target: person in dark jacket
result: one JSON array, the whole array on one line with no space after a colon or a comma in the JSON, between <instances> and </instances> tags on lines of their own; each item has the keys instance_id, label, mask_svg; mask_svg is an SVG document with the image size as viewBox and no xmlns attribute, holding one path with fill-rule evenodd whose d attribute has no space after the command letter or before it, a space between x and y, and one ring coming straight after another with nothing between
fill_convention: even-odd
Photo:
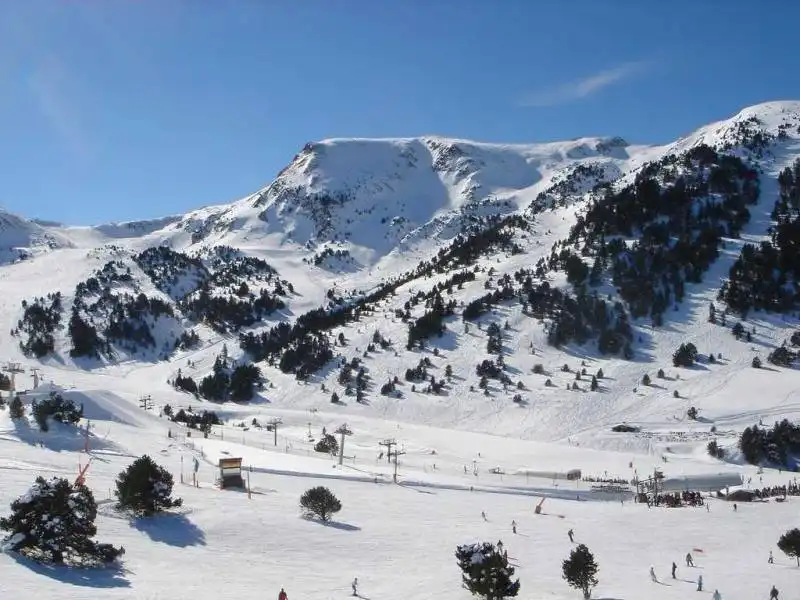
<instances>
[{"instance_id":1,"label":"person in dark jacket","mask_svg":"<svg viewBox=\"0 0 800 600\"><path fill-rule=\"evenodd\" d=\"M676 574L677 566L675 562L674 563L673 561L671 570L672 578L675 579L676 579Z\"/></svg>"},{"instance_id":2,"label":"person in dark jacket","mask_svg":"<svg viewBox=\"0 0 800 600\"><path fill-rule=\"evenodd\" d=\"M288 600L288 597L284 589L282 587L281 589L278 598L278 600Z\"/></svg>"}]
</instances>

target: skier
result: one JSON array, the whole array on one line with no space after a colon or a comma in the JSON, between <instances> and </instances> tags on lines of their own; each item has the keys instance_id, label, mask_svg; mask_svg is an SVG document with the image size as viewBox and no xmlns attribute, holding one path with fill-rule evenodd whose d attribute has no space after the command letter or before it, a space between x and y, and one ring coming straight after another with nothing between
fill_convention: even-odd
<instances>
[{"instance_id":1,"label":"skier","mask_svg":"<svg viewBox=\"0 0 800 600\"><path fill-rule=\"evenodd\" d=\"M774 584L770 592L770 600L778 600L779 596L779 593L776 587L775 588Z\"/></svg>"},{"instance_id":2,"label":"skier","mask_svg":"<svg viewBox=\"0 0 800 600\"><path fill-rule=\"evenodd\" d=\"M675 562L672 562L671 572L673 580L674 579L676 579L676 574L677 566Z\"/></svg>"},{"instance_id":3,"label":"skier","mask_svg":"<svg viewBox=\"0 0 800 600\"><path fill-rule=\"evenodd\" d=\"M769 552L768 564L774 564L774 559L772 551Z\"/></svg>"},{"instance_id":4,"label":"skier","mask_svg":"<svg viewBox=\"0 0 800 600\"><path fill-rule=\"evenodd\" d=\"M703 589L703 578L701 573L698 577L697 586L697 591L702 591Z\"/></svg>"},{"instance_id":5,"label":"skier","mask_svg":"<svg viewBox=\"0 0 800 600\"><path fill-rule=\"evenodd\" d=\"M712 600L721 600L721 595L717 589L716 588L712 597Z\"/></svg>"},{"instance_id":6,"label":"skier","mask_svg":"<svg viewBox=\"0 0 800 600\"><path fill-rule=\"evenodd\" d=\"M687 553L686 558L686 563L687 567L694 567L693 559L690 553Z\"/></svg>"},{"instance_id":7,"label":"skier","mask_svg":"<svg viewBox=\"0 0 800 600\"><path fill-rule=\"evenodd\" d=\"M737 512L738 511L738 507L736 503L735 504L734 502L733 507L734 512Z\"/></svg>"},{"instance_id":8,"label":"skier","mask_svg":"<svg viewBox=\"0 0 800 600\"><path fill-rule=\"evenodd\" d=\"M278 598L278 600L288 600L288 597L284 589L282 587L281 589Z\"/></svg>"},{"instance_id":9,"label":"skier","mask_svg":"<svg viewBox=\"0 0 800 600\"><path fill-rule=\"evenodd\" d=\"M574 533L572 529L569 529L568 534L569 539L571 543L574 543Z\"/></svg>"},{"instance_id":10,"label":"skier","mask_svg":"<svg viewBox=\"0 0 800 600\"><path fill-rule=\"evenodd\" d=\"M517 532L517 526L515 520L512 520L512 524L511 522L512 527L512 531L515 535Z\"/></svg>"},{"instance_id":11,"label":"skier","mask_svg":"<svg viewBox=\"0 0 800 600\"><path fill-rule=\"evenodd\" d=\"M353 581L351 585L352 587L352 596L356 596L358 595L357 590L358 584L358 580L356 576Z\"/></svg>"},{"instance_id":12,"label":"skier","mask_svg":"<svg viewBox=\"0 0 800 600\"><path fill-rule=\"evenodd\" d=\"M502 553L503 549L503 544L501 540L499 540L496 546L499 553Z\"/></svg>"},{"instance_id":13,"label":"skier","mask_svg":"<svg viewBox=\"0 0 800 600\"><path fill-rule=\"evenodd\" d=\"M483 512L481 514L484 521L485 521L489 520L487 519L485 511L481 511Z\"/></svg>"},{"instance_id":14,"label":"skier","mask_svg":"<svg viewBox=\"0 0 800 600\"><path fill-rule=\"evenodd\" d=\"M649 573L651 579L653 583L658 583L658 582L654 569L654 568L651 564L650 568Z\"/></svg>"}]
</instances>

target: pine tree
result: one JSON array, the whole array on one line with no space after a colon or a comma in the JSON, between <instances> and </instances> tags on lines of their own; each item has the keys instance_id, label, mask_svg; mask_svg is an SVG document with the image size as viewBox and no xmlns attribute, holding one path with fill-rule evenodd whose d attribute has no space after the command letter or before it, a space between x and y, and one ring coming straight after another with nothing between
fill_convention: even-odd
<instances>
[{"instance_id":1,"label":"pine tree","mask_svg":"<svg viewBox=\"0 0 800 600\"><path fill-rule=\"evenodd\" d=\"M109 544L100 544L91 539L96 533L95 521L97 510L96 503L90 490L82 484L72 485L68 480L61 478L46 480L39 476L29 491L11 504L12 515L0 519L0 529L10 533L5 541L8 548L36 560L61 564L66 562L85 566L112 562L124 553L124 548L116 548Z\"/></svg>"},{"instance_id":2,"label":"pine tree","mask_svg":"<svg viewBox=\"0 0 800 600\"><path fill-rule=\"evenodd\" d=\"M598 584L596 576L599 569L592 554L584 544L579 544L576 548L571 551L569 558L564 561L562 567L563 578L567 581L570 586L582 591L583 595L586 600L590 598L592 588Z\"/></svg>"},{"instance_id":3,"label":"pine tree","mask_svg":"<svg viewBox=\"0 0 800 600\"><path fill-rule=\"evenodd\" d=\"M49 430L49 419L51 418L59 423L72 424L77 424L83 416L83 406L77 407L71 399L66 399L60 394L52 391L47 399L32 402L32 413L41 431L46 432Z\"/></svg>"},{"instance_id":4,"label":"pine tree","mask_svg":"<svg viewBox=\"0 0 800 600\"><path fill-rule=\"evenodd\" d=\"M252 398L254 391L254 386L260 381L262 374L260 368L253 364L238 365L233 371L230 378L229 387L230 399L234 401L248 401Z\"/></svg>"},{"instance_id":5,"label":"pine tree","mask_svg":"<svg viewBox=\"0 0 800 600\"><path fill-rule=\"evenodd\" d=\"M69 324L68 332L72 342L72 347L70 351L70 356L75 357L98 357L101 344L96 328L81 318L77 308L73 308L72 315Z\"/></svg>"},{"instance_id":6,"label":"pine tree","mask_svg":"<svg viewBox=\"0 0 800 600\"><path fill-rule=\"evenodd\" d=\"M708 442L707 447L707 453L711 456L720 460L724 458L725 454L724 448L720 447L716 439L715 439Z\"/></svg>"},{"instance_id":7,"label":"pine tree","mask_svg":"<svg viewBox=\"0 0 800 600\"><path fill-rule=\"evenodd\" d=\"M131 511L138 516L150 516L166 509L182 506L182 499L172 499L173 477L167 470L158 466L149 456L145 455L136 460L124 471L119 474L116 483L117 508Z\"/></svg>"},{"instance_id":8,"label":"pine tree","mask_svg":"<svg viewBox=\"0 0 800 600\"><path fill-rule=\"evenodd\" d=\"M691 343L685 344L682 343L673 355L673 365L675 366L692 367L697 357L697 349L695 345Z\"/></svg>"},{"instance_id":9,"label":"pine tree","mask_svg":"<svg viewBox=\"0 0 800 600\"><path fill-rule=\"evenodd\" d=\"M642 385L648 386L651 384L651 380L648 374L644 374L644 375L642 378Z\"/></svg>"},{"instance_id":10,"label":"pine tree","mask_svg":"<svg viewBox=\"0 0 800 600\"><path fill-rule=\"evenodd\" d=\"M592 376L592 378L590 386L591 391L596 391L598 388L598 383L597 378L596 376Z\"/></svg>"},{"instance_id":11,"label":"pine tree","mask_svg":"<svg viewBox=\"0 0 800 600\"><path fill-rule=\"evenodd\" d=\"M10 401L9 406L10 417L13 419L20 419L24 418L25 414L25 408L23 403L19 395L15 395L13 399Z\"/></svg>"},{"instance_id":12,"label":"pine tree","mask_svg":"<svg viewBox=\"0 0 800 600\"><path fill-rule=\"evenodd\" d=\"M489 600L500 600L518 595L520 588L519 580L513 580L515 569L508 564L507 556L499 552L492 543L485 542L481 544L470 544L458 546L455 553L461 573L464 587L474 595Z\"/></svg>"},{"instance_id":13,"label":"pine tree","mask_svg":"<svg viewBox=\"0 0 800 600\"><path fill-rule=\"evenodd\" d=\"M332 514L339 512L342 507L341 503L336 497L328 488L321 486L317 486L304 492L300 500L300 505L307 517L317 516L323 521L328 521Z\"/></svg>"},{"instance_id":14,"label":"pine tree","mask_svg":"<svg viewBox=\"0 0 800 600\"><path fill-rule=\"evenodd\" d=\"M794 528L784 533L779 539L777 543L778 548L788 556L796 558L798 567L800 567L800 529Z\"/></svg>"},{"instance_id":15,"label":"pine tree","mask_svg":"<svg viewBox=\"0 0 800 600\"><path fill-rule=\"evenodd\" d=\"M315 444L314 449L317 452L331 454L338 453L339 445L336 439L333 435L327 433L322 435L318 442Z\"/></svg>"}]
</instances>

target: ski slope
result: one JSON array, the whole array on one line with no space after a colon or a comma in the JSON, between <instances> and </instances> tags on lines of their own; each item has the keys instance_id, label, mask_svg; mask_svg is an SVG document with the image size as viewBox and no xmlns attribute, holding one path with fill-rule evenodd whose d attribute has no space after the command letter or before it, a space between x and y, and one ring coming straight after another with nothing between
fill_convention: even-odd
<instances>
[{"instance_id":1,"label":"ski slope","mask_svg":"<svg viewBox=\"0 0 800 600\"><path fill-rule=\"evenodd\" d=\"M103 598L264 598L284 587L291 598L328 599L348 597L351 578L359 577L361 597L467 599L453 555L455 545L473 540L503 541L522 581L521 597L578 598L560 579L560 562L569 553L568 529L592 549L601 568L595 598L686 598L701 572L709 594L718 587L726 600L762 597L774 583L786 598L795 597L797 568L773 546L778 536L796 516L798 499L741 506L735 513L728 502L711 500L710 508L652 509L619 496L590 492L590 484L526 477L518 472L581 467L585 475L630 476L629 460L641 474L661 465L667 473L701 473L721 470L698 457L674 456L664 465L659 456L590 450L372 420L355 421L345 445L345 465L311 451L305 423L264 407L258 414L287 416L274 447L272 433L227 427L206 439L186 438L184 430L137 408L105 392L69 390L65 393L83 401L91 423L89 484L99 501L98 539L124 545L126 552L121 570L85 571L40 566L8 554L0 555L0 591L13 597L32 595L62 599ZM0 414L1 505L25 492L35 474L73 477L89 457L59 441L60 431L39 437L12 424L5 412ZM172 472L185 508L150 520L131 521L113 511L110 494L115 476L137 455L147 452ZM313 485L328 485L343 502L343 509L328 526L299 517L299 494ZM242 456L248 468L252 494L214 487L215 460L221 456ZM399 486L391 483L391 465L377 458L377 442L387 435L405 441L399 468ZM680 564L688 551L694 553L697 569L678 567L678 580L667 580L671 560ZM199 488L180 484L181 472L188 483L193 457L200 458ZM334 415L315 414L313 435L326 423L330 431L338 422ZM787 482L787 475L765 471L763 485ZM749 478L759 479L754 467L727 467ZM651 584L647 572L651 563L665 584ZM532 506L545 497L542 514L534 515ZM766 565L768 550L776 551L776 564ZM504 476L488 473L493 466L503 467ZM511 534L511 520L517 521L518 534ZM43 448L36 445L37 437L46 441Z\"/></svg>"}]
</instances>

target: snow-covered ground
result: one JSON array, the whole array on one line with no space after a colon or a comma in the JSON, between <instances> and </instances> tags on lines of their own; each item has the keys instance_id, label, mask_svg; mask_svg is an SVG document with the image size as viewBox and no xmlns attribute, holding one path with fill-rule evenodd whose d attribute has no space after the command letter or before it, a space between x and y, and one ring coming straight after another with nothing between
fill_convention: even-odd
<instances>
[{"instance_id":1,"label":"snow-covered ground","mask_svg":"<svg viewBox=\"0 0 800 600\"><path fill-rule=\"evenodd\" d=\"M752 467L721 467L700 457L676 456L663 463L660 456L606 452L415 426L374 419L352 420L343 467L330 457L309 451L307 420L315 437L326 424L330 431L339 421L331 415L251 410L252 414L284 417L275 448L272 433L228 427L208 439L186 438L182 429L111 394L73 390L66 393L83 402L91 424L89 484L100 503L98 539L126 547L122 569L90 572L39 566L9 554L0 555L0 591L4 597L89 598L274 598L283 585L291 598L332 599L348 596L351 578L358 577L363 598L467 600L453 554L456 545L474 540L503 541L522 582L521 598L579 598L560 578L560 564L571 548L566 531L573 529L578 543L587 543L601 567L595 598L678 599L695 595L695 579L702 573L708 596L717 587L726 600L765 597L771 585L777 585L786 599L797 598L797 567L774 547L778 536L797 519L799 497L784 503L742 504L735 513L729 503L712 499L709 508L651 509L616 495L592 492L588 483L527 477L522 472L582 468L584 475L632 476L629 460L641 474L659 466L667 475L734 471L765 485L788 482L789 476L768 470L759 476ZM81 436L66 435L60 427L45 435L11 422L6 411L0 414L0 506L23 494L36 475L72 477L87 460ZM177 483L175 492L184 499L184 509L149 520L132 521L114 512L110 499L116 475L141 453L148 453L172 472L177 482L191 481L192 458L200 458L199 488ZM343 509L329 526L302 519L297 504L302 491L315 485L327 485L342 501ZM216 458L241 455L250 471L251 495L235 490L220 491L213 484ZM378 459L378 440L392 436L407 450L399 462L399 485L391 483L392 466ZM664 584L651 584L647 573L651 563ZM694 554L697 568L683 567L686 551ZM679 563L678 580L668 578L671 561ZM546 498L541 516L532 511L541 498ZM777 553L774 566L765 562L770 549ZM516 536L511 531L512 519L519 525ZM498 465L504 475L488 473Z\"/></svg>"}]
</instances>

